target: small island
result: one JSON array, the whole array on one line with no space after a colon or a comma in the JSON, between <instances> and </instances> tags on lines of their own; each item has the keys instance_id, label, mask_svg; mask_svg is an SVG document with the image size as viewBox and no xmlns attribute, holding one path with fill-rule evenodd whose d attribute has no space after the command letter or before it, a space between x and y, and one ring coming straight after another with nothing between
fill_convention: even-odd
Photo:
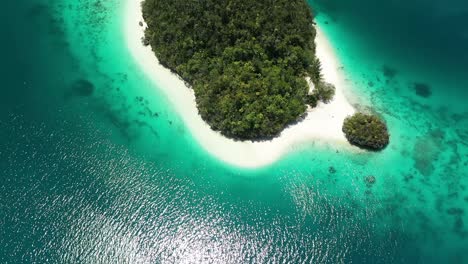
<instances>
[{"instance_id":1,"label":"small island","mask_svg":"<svg viewBox=\"0 0 468 264\"><path fill-rule=\"evenodd\" d=\"M137 65L153 84L155 94L165 96L169 103L168 107L177 112L184 126L202 147L216 158L231 165L247 168L257 168L271 164L290 152L306 147L310 143L355 151L343 132L343 121L357 112L349 99L354 96L346 90L354 85L343 73L344 66L336 55L336 51L323 28L313 22L310 9L305 1L277 3L282 9L258 2L252 3L212 3L212 0L198 1L189 4L178 1L158 0L129 0L126 8L125 37L128 48ZM239 61L226 61L217 53L223 43L214 48L209 46L226 37L228 28L237 29L230 24L242 26L235 37L256 34L252 43L254 50L234 45L249 42L241 37L239 41L229 40L233 47L226 47L225 51L232 55L239 56ZM290 14L294 10L306 16L304 30L291 29L280 34L280 30L288 25L271 26L275 22L267 23L261 19L277 19L277 15L264 14L263 7L270 12ZM251 9L242 11L259 18L258 22L265 27L249 32L252 21L245 25L250 20L241 13L237 14L243 19L230 18L229 22L223 22L223 12L236 13L235 7L245 9L246 5ZM271 39L273 35L274 50L285 52L283 57L259 57L258 46L267 54L258 39ZM304 61L308 63L296 68L284 66L285 60L290 64L294 54L309 54ZM290 101L300 109L296 115L288 114ZM243 65L254 72L245 73L237 68ZM194 76L184 75L184 69L191 69ZM157 35L158 22L165 35ZM297 14L292 17L282 17L291 21L299 19ZM191 32L182 33L185 27L194 28ZM195 16L191 20L182 19L183 16ZM212 30L224 32L222 36L218 33L211 34ZM259 72L271 70L270 75L265 75ZM298 10L292 3L305 7ZM295 32L299 39L288 35ZM257 13L251 12L252 8L258 8ZM278 82L267 86L273 79ZM259 90L254 93L249 91L254 88ZM161 9L165 16L159 17ZM288 36L289 42L281 38ZM259 29L271 31L263 33ZM292 10L285 11L286 6ZM206 61L200 62L200 57ZM280 119L289 116L286 120Z\"/></svg>"},{"instance_id":2,"label":"small island","mask_svg":"<svg viewBox=\"0 0 468 264\"><path fill-rule=\"evenodd\" d=\"M216 0L195 1L177 0L146 0L142 3L143 17L147 25L143 42L150 46L161 64L182 78L186 84L194 90L198 112L211 128L230 138L255 140L271 138L278 135L286 126L300 120L305 115L308 105L315 107L318 101L329 102L334 95L335 89L333 85L323 81L320 62L316 55L315 39L316 32L311 11L305 0L254 1L234 0L230 1Z\"/></svg>"},{"instance_id":3,"label":"small island","mask_svg":"<svg viewBox=\"0 0 468 264\"><path fill-rule=\"evenodd\" d=\"M389 141L389 134L386 125L378 116L374 115L359 113L357 113L345 119L343 126L343 131L346 137L350 143L357 146L365 149L374 150L380 150L384 148L388 145Z\"/></svg>"}]
</instances>

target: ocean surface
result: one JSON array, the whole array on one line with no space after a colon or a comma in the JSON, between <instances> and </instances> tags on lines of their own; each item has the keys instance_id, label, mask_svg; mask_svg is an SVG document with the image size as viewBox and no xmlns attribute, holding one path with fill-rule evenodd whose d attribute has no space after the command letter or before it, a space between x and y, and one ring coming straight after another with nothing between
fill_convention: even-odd
<instances>
[{"instance_id":1,"label":"ocean surface","mask_svg":"<svg viewBox=\"0 0 468 264\"><path fill-rule=\"evenodd\" d=\"M313 142L267 167L255 170L239 169L222 163L199 146L163 93L141 71L127 49L123 32L126 0L18 0L4 2L0 11L1 56L0 121L0 263L468 263L468 28L468 2L460 0L435 1L311 0L318 24L333 43L347 81L347 94L356 107L377 112L387 120L391 134L391 144L380 153L349 153L334 146L318 147Z\"/></svg>"}]
</instances>

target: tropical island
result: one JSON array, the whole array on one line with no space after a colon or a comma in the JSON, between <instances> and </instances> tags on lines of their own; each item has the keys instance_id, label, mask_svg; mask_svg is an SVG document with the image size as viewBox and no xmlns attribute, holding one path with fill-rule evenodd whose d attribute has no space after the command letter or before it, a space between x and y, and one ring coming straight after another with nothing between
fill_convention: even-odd
<instances>
[{"instance_id":1,"label":"tropical island","mask_svg":"<svg viewBox=\"0 0 468 264\"><path fill-rule=\"evenodd\" d=\"M166 107L176 111L184 125L167 123L177 127L178 133L187 129L191 133L178 135L194 137L197 143L216 158L232 165L247 168L255 168L269 165L286 154L313 145L326 147L338 151L346 149L350 151L360 151L345 135L343 131L344 120L356 113L355 107L351 104L349 99L358 104L360 100L349 92L355 84L346 77L343 66L337 58L335 49L320 25L312 24L309 6L299 0L297 4L305 8L298 14L305 14L307 23L306 32L310 32L307 38L311 43L298 43L303 46L287 46L294 52L302 49L308 55L310 66L304 64L295 69L282 68L278 65L261 63L259 70L281 70L280 86L271 86L286 89L269 99L270 89L263 84L273 80L274 75L268 77L262 76L252 81L250 76L258 76L257 70L254 66L260 60L240 61L236 67L234 62L231 70L239 70L240 65L254 67L246 73L235 71L231 80L242 81L242 86L229 86L227 91L218 86L218 91L210 89L211 80L200 77L184 77L181 69L172 69L163 61L164 59L151 44L151 32L146 22L152 23L143 16L152 16L161 9L168 8L163 6L149 6L150 13L143 14L143 8L149 4L168 5L175 10L171 3L160 0L133 0L128 2L125 9L126 15L124 32L128 49L145 78L152 82L151 89L146 92L157 96L164 96L169 103ZM263 118L255 115L245 116L248 126L237 131L234 124L230 125L235 132L230 131L228 123L224 132L213 126L214 122L223 123L220 119L210 123L203 115L199 100L223 100L224 105L206 106L208 111L214 111L217 118L221 116L218 112L220 108L232 109L231 101L245 102L235 97L239 94L244 98L250 97L254 105L245 108L239 113L225 112L228 118L245 117L241 114L247 110L262 114ZM271 102L279 98L284 105L291 103L286 99L292 99L297 109L305 109L304 113L296 110L297 116L289 115L290 119L279 122L277 128L262 128L262 123L255 120L265 120L266 109L257 108L253 106L266 106L262 100L256 100L257 96ZM169 34L174 43L168 45L165 52L168 58L179 58L181 50L190 42L177 42L175 37ZM213 65L208 63L194 64L206 70L210 64L210 76L218 77L218 69L229 69L219 60L213 60L218 64ZM203 97L196 96L195 82L203 83L200 90L217 92L213 95L208 93ZM159 22L164 24L165 20L177 19L191 10L169 14ZM247 87L266 89L258 95L239 90ZM292 80L297 90L292 97L291 86L283 85ZM199 2L188 5L180 2L178 8L190 9ZM254 8L261 3L239 3ZM246 49L248 55L258 59L258 55ZM203 25L199 25L194 30L203 32ZM203 16L210 16L213 10L209 12L203 11ZM235 56L242 47L238 47L233 50ZM217 22L215 18L210 27L216 27ZM298 73L287 78L285 73ZM181 38L182 32L178 30L177 38ZM202 33L190 32L192 37ZM296 31L301 38L305 39L301 32ZM230 79L217 78L219 82ZM184 55L188 61L192 61L188 55ZM279 110L278 116L286 115ZM209 18L200 18L207 23ZM314 76L313 65L317 66ZM214 7L223 3L213 3ZM194 52L193 48L184 51ZM243 29L241 33L249 34ZM234 93L228 96L228 91ZM198 82L195 78L202 78ZM182 46L173 46L177 43ZM208 0L203 3L213 2ZM174 27L180 28L181 24ZM206 45L204 49L209 50Z\"/></svg>"},{"instance_id":2,"label":"tropical island","mask_svg":"<svg viewBox=\"0 0 468 264\"><path fill-rule=\"evenodd\" d=\"M308 105L315 107L318 101L329 102L334 95L335 87L323 81L320 61L317 57L315 42L316 32L311 11L305 0L279 0L274 2L267 0L248 1L240 0L211 0L197 1L175 0L145 0L142 5L144 19L147 25L143 42L151 47L162 65L181 77L187 85L194 90L199 113L212 129L220 132L226 136L238 139L263 139L277 136L286 126L299 120L305 115ZM314 87L311 93L310 85Z\"/></svg>"}]
</instances>

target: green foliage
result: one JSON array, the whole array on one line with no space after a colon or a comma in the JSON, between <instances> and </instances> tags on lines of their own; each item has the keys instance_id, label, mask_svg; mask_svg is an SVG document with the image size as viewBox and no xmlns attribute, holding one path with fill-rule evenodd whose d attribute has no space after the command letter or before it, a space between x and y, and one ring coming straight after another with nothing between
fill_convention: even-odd
<instances>
[{"instance_id":1,"label":"green foliage","mask_svg":"<svg viewBox=\"0 0 468 264\"><path fill-rule=\"evenodd\" d=\"M309 75L316 84L321 80L320 63L315 55L315 32L312 15L305 0L258 0L254 1L236 0L145 0L142 5L144 18L148 26L145 33L145 41L149 43L161 63L183 78L194 89L199 112L204 120L208 122L213 129L221 131L224 135L245 139L254 139L275 136L288 124L297 120L306 110L305 104L308 87L305 77Z\"/></svg>"},{"instance_id":2,"label":"green foliage","mask_svg":"<svg viewBox=\"0 0 468 264\"><path fill-rule=\"evenodd\" d=\"M325 82L321 81L316 85L315 86L314 93L318 99L319 100L325 103L326 103L330 102L333 98L335 94L335 86L332 84Z\"/></svg>"},{"instance_id":3,"label":"green foliage","mask_svg":"<svg viewBox=\"0 0 468 264\"><path fill-rule=\"evenodd\" d=\"M318 102L319 99L317 98L316 94L311 94L306 96L306 103L312 107L313 108L317 106Z\"/></svg>"},{"instance_id":4,"label":"green foliage","mask_svg":"<svg viewBox=\"0 0 468 264\"><path fill-rule=\"evenodd\" d=\"M322 68L320 60L316 57L315 57L311 64L309 68L309 73L314 84L317 84L321 82L322 80L322 76L321 72Z\"/></svg>"},{"instance_id":5,"label":"green foliage","mask_svg":"<svg viewBox=\"0 0 468 264\"><path fill-rule=\"evenodd\" d=\"M363 148L375 150L379 150L384 148L388 145L389 141L389 136L386 125L380 118L374 115L368 115L361 113L357 113L352 116L345 119L342 129L345 135L349 142L355 145Z\"/></svg>"}]
</instances>

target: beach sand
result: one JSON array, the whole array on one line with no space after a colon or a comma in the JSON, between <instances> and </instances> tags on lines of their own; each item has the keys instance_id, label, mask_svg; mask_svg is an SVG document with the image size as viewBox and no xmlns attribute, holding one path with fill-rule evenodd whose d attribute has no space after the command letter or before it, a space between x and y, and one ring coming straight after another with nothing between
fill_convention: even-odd
<instances>
[{"instance_id":1,"label":"beach sand","mask_svg":"<svg viewBox=\"0 0 468 264\"><path fill-rule=\"evenodd\" d=\"M206 151L228 164L246 168L254 168L268 165L278 160L281 156L299 148L310 142L325 144L339 145L344 148L352 148L347 141L342 131L343 120L348 116L353 114L355 110L344 95L345 80L343 75L339 72L339 65L332 46L318 26L316 40L317 48L316 53L322 64L322 71L324 80L336 86L336 93L334 99L328 104L319 103L316 108L308 109L307 114L304 120L288 127L276 138L266 141L237 141L224 137L218 132L214 131L202 119L197 110L193 90L188 88L180 78L169 70L160 65L150 46L143 46L141 40L144 34L145 26L141 10L141 0L129 0L126 8L125 35L128 47L135 60L144 72L154 83L155 89L162 89L181 117L193 136ZM138 25L143 22L143 26Z\"/></svg>"}]
</instances>

